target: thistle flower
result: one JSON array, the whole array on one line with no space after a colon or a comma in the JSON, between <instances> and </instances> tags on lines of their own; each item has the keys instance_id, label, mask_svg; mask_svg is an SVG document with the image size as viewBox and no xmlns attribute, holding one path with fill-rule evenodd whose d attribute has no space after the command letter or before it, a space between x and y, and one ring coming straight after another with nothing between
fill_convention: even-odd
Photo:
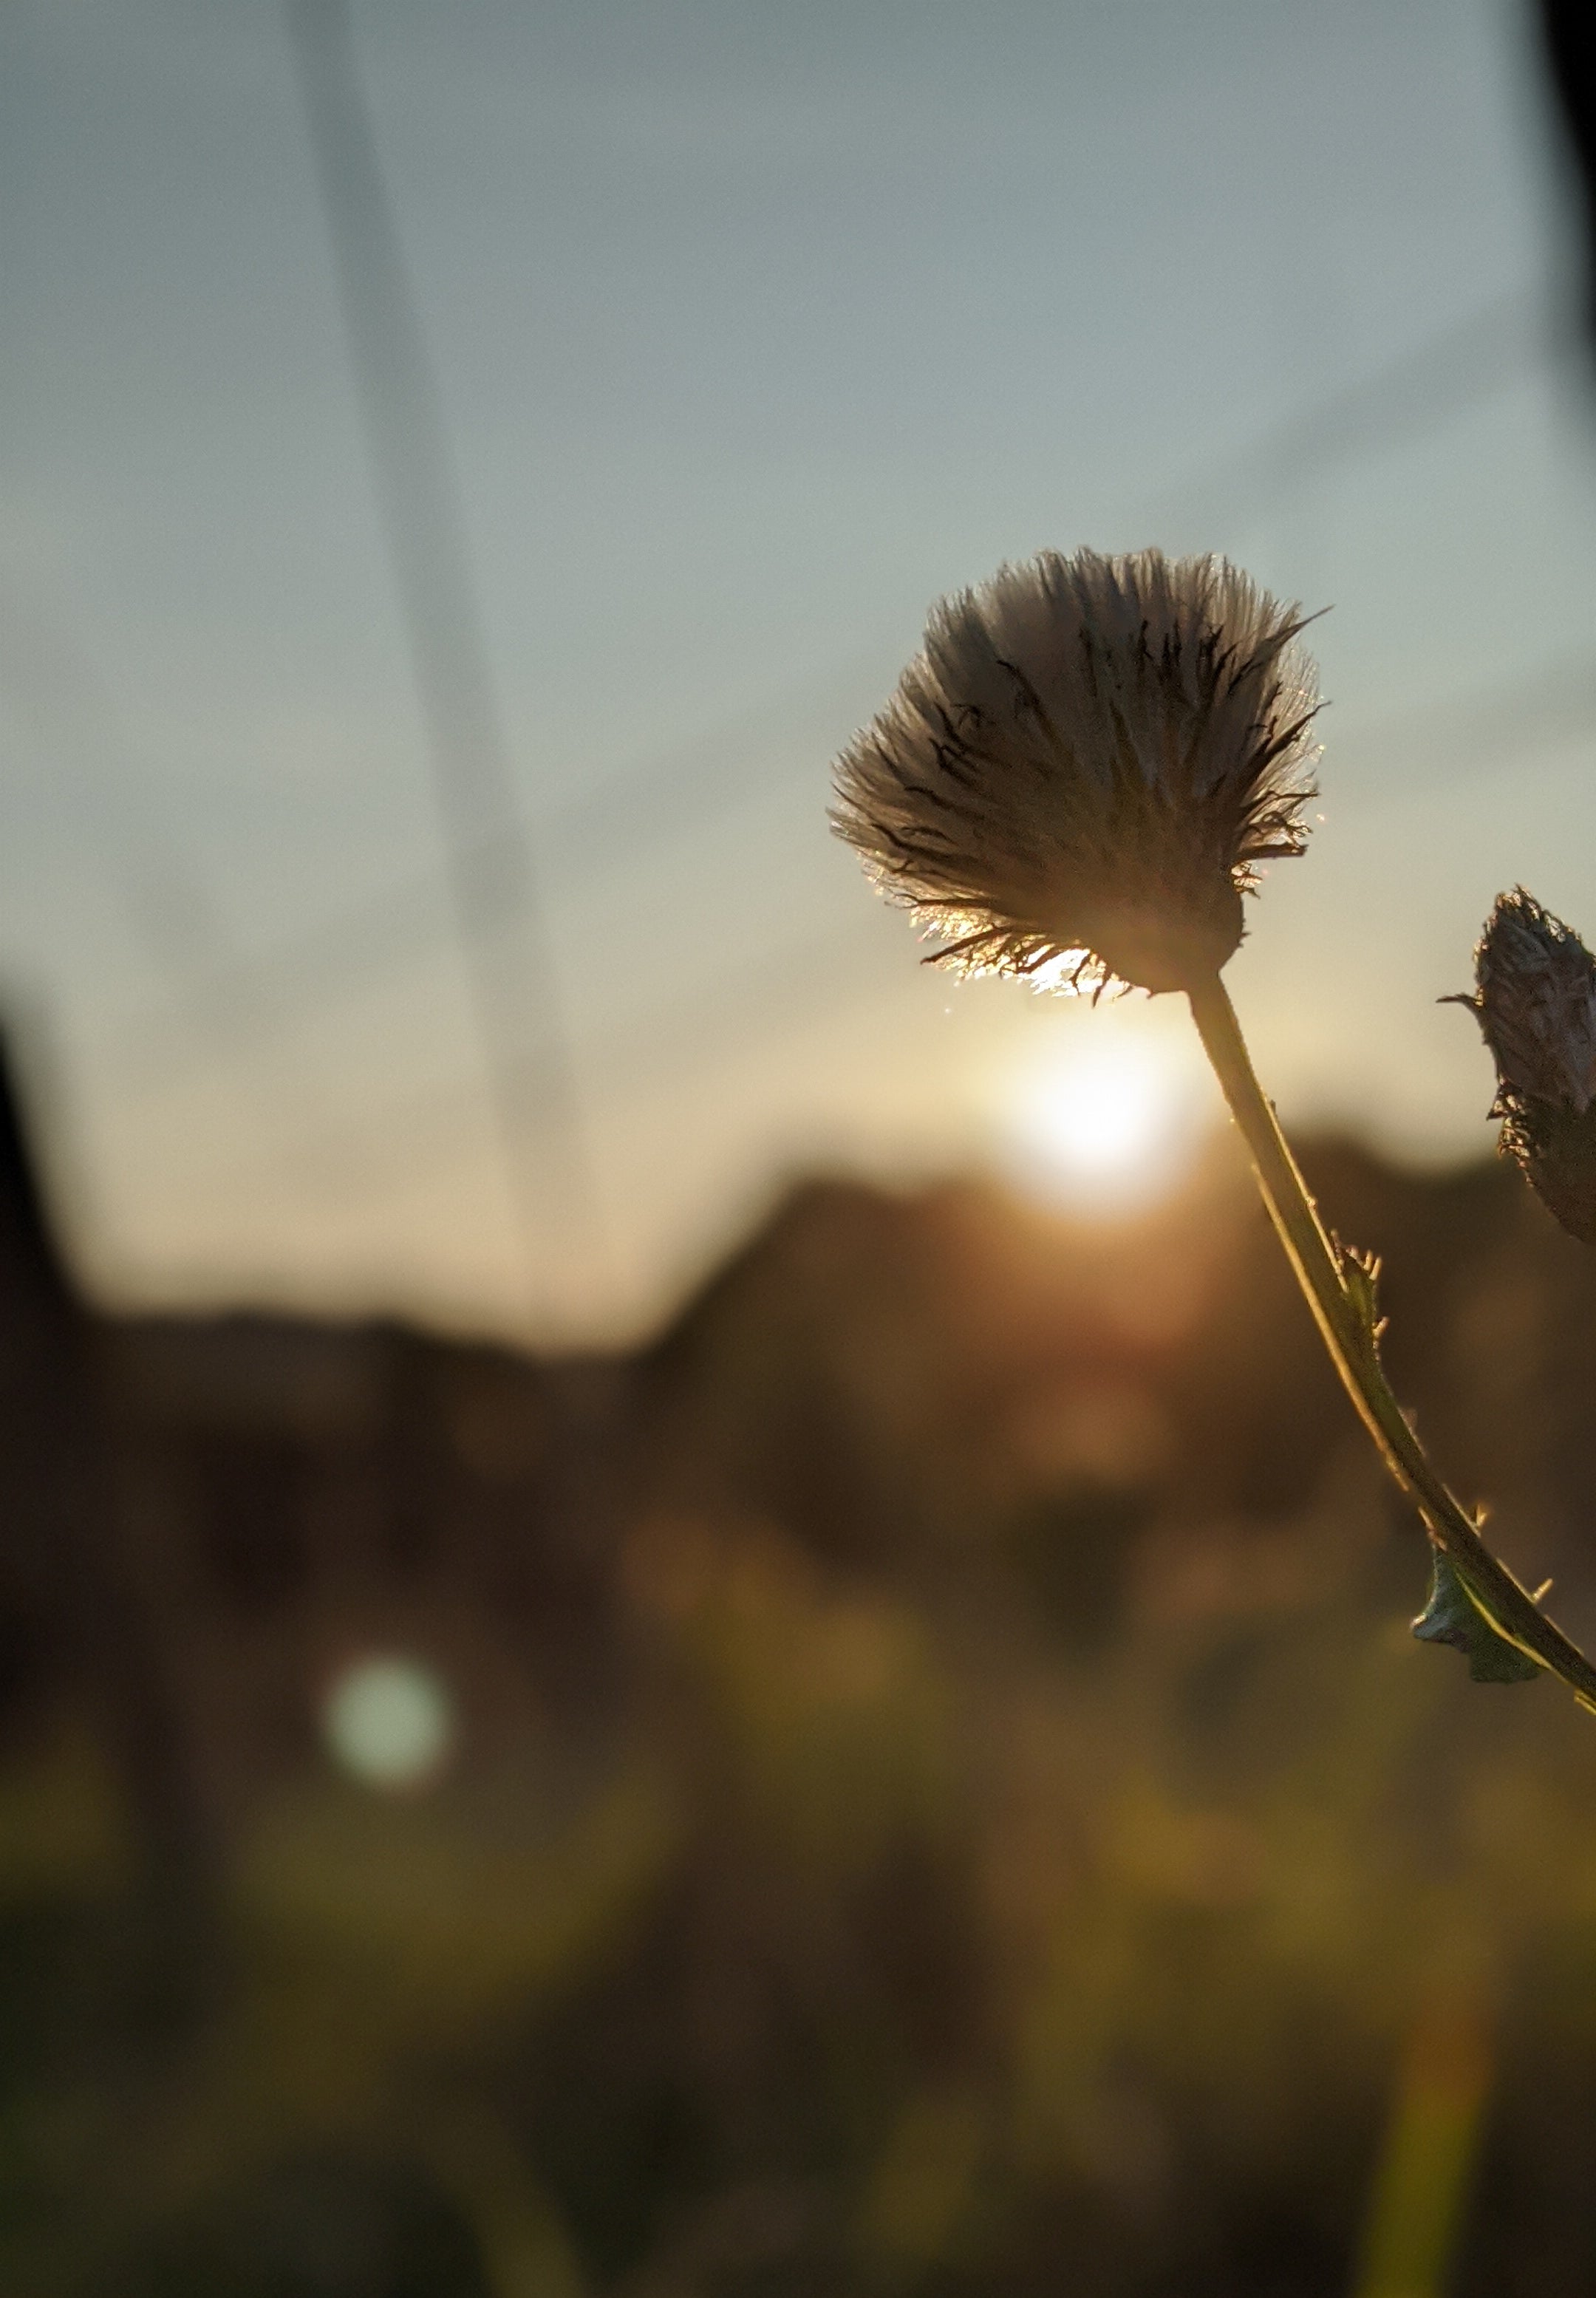
<instances>
[{"instance_id":1,"label":"thistle flower","mask_svg":"<svg viewBox=\"0 0 1596 2298\"><path fill-rule=\"evenodd\" d=\"M1255 889L1260 862L1303 851L1318 682L1314 665L1295 641L1304 621L1218 556L1172 560L1152 550L1121 557L1046 552L934 608L921 655L906 669L893 698L837 761L834 824L884 890L950 944L932 955L972 971L1009 971L1053 987L1124 983L1158 993L1211 979L1236 951L1244 932L1242 895Z\"/></svg>"},{"instance_id":2,"label":"thistle flower","mask_svg":"<svg viewBox=\"0 0 1596 2298\"><path fill-rule=\"evenodd\" d=\"M1502 1120L1501 1146L1516 1160L1555 1219L1583 1242L1596 1243L1596 963L1579 936L1519 888L1498 897L1476 951L1476 992L1451 999L1474 1012L1496 1067L1499 1088L1490 1114Z\"/></svg>"},{"instance_id":3,"label":"thistle flower","mask_svg":"<svg viewBox=\"0 0 1596 2298\"><path fill-rule=\"evenodd\" d=\"M1596 1670L1488 1547L1476 1519L1437 1475L1389 1382L1382 1360L1377 1261L1342 1246L1324 1226L1255 1070L1220 971L1243 938L1243 902L1264 859L1303 851L1317 674L1296 641L1304 624L1219 557L1170 561L1153 550L1116 558L1046 553L933 608L923 648L885 707L838 759L833 824L885 890L949 943L935 957L1044 981L1180 990L1253 1160L1262 1197L1336 1369L1386 1468L1418 1512L1438 1560L1418 1635L1465 1644L1476 1676L1506 1682L1543 1667L1596 1714ZM1497 1058L1512 1145L1564 1223L1596 1241L1596 967L1574 938L1520 892L1500 901L1481 946L1476 1012ZM1553 1145L1554 1187L1583 1209L1583 1228L1547 1186L1548 1142Z\"/></svg>"}]
</instances>

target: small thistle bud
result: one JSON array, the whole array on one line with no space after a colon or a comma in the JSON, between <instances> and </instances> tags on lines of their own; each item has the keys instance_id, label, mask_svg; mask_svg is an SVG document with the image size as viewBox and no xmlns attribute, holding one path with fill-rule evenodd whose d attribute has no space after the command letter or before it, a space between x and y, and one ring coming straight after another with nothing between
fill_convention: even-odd
<instances>
[{"instance_id":1,"label":"small thistle bud","mask_svg":"<svg viewBox=\"0 0 1596 2298\"><path fill-rule=\"evenodd\" d=\"M886 707L837 761L834 824L884 890L950 944L932 955L972 971L1007 971L1051 986L1126 984L1158 993L1211 979L1236 951L1244 931L1242 895L1255 889L1260 862L1303 851L1318 674L1296 638L1304 622L1220 557L1170 560L1148 550L1124 557L1045 553L934 608L923 647Z\"/></svg>"},{"instance_id":2,"label":"small thistle bud","mask_svg":"<svg viewBox=\"0 0 1596 2298\"><path fill-rule=\"evenodd\" d=\"M1498 897L1476 950L1476 992L1450 1000L1473 1010L1496 1067L1499 1089L1490 1114L1502 1120L1501 1146L1518 1162L1542 1201L1565 1228L1586 1243L1596 1243L1596 963L1577 935L1518 887Z\"/></svg>"}]
</instances>

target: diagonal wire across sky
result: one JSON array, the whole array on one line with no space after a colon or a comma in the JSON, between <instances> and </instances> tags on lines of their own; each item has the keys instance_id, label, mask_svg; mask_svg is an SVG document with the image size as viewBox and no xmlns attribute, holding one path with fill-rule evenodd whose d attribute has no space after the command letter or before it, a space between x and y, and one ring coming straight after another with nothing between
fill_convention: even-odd
<instances>
[{"instance_id":1,"label":"diagonal wire across sky","mask_svg":"<svg viewBox=\"0 0 1596 2298\"><path fill-rule=\"evenodd\" d=\"M496 953L479 1011L489 1070L547 1074L557 1089L543 1105L505 1095L503 1151L533 1228L549 1209L525 1187L546 1155L541 1128L563 1128L567 1160L583 1153L572 1047L559 1019L558 986L536 905L536 871L492 698L479 625L455 601L451 620L472 633L463 653L478 699L457 715L445 702L429 712L451 859L457 863L455 927L467 948ZM1376 373L1298 411L1233 459L1169 493L1147 524L1156 532L1173 522L1201 528L1215 504L1258 514L1281 492L1435 427L1578 349L1575 333L1551 318L1543 293L1496 295ZM421 873L370 896L275 949L211 958L208 1004L212 1019L175 1043L165 1011L124 1029L121 1062L130 1086L155 1091L209 1063L246 1056L252 1040L409 958L444 930L433 878ZM542 850L562 874L623 863L666 832L759 798L770 789L735 741L713 740L673 748L543 812L536 828ZM1446 704L1423 703L1360 732L1358 749L1370 755L1396 741L1418 767L1443 749L1446 771L1596 725L1596 648L1568 649ZM440 570L452 566L470 599L460 521L449 508L450 547L409 590L412 627L428 632ZM425 557L433 516L390 504L399 564ZM436 395L428 388L422 426L437 448L426 492L435 505L451 500ZM319 46L343 0L290 0L291 20ZM393 372L381 350L399 315L391 311L353 337L365 344L367 370ZM476 877L496 846L477 827L494 821L512 869ZM516 922L532 928L517 955L525 970L516 977L499 946ZM782 778L818 785L819 760L787 769ZM336 31L341 71L352 67L346 20ZM395 465L418 410L392 429ZM459 692L459 667L421 687ZM403 324L423 378L418 334L407 315ZM365 243L358 230L341 242L355 259ZM769 1019L762 994L741 1000ZM373 1129L389 1130L385 1112L372 1112Z\"/></svg>"},{"instance_id":2,"label":"diagonal wire across sky","mask_svg":"<svg viewBox=\"0 0 1596 2298\"><path fill-rule=\"evenodd\" d=\"M137 899L161 917L170 969L203 993L183 999L183 1034L174 1037L170 1005L124 1024L112 1065L135 1091L155 1094L203 1069L249 1058L252 1048L454 933L469 967L478 1039L507 1189L516 1208L530 1282L552 1228L574 1224L581 1248L594 1250L602 1225L559 982L539 895L539 871L495 698L437 393L405 285L399 241L360 93L345 0L286 0L378 484L430 743L451 901L440 911L437 880L422 873L369 896L277 947L244 952L224 944L198 881L145 831ZM1278 493L1436 427L1577 349L1575 333L1550 318L1544 293L1496 295L1366 378L1298 411L1240 453L1166 495L1148 523L1202 526L1215 504L1262 512ZM536 828L546 866L566 875L624 861L663 835L765 796L771 787L737 740L673 747L542 813ZM1596 649L1575 649L1446 704L1422 704L1361 732L1358 749L1372 755L1398 741L1411 766L1443 755L1445 773L1596 726ZM636 1075L672 1045L697 1066L726 1059L757 1010L762 1029L789 1026L813 1004L845 997L854 987L852 944L833 965L794 972L801 935L714 998L715 1032L689 1046L668 1006L625 1020L592 1047L600 1065ZM372 1108L327 1138L327 1152L347 1168L368 1134L373 1181L437 1158L459 1119L454 1084ZM82 665L39 686L45 699L96 691ZM76 747L114 748L103 709ZM782 774L820 788L818 759ZM24 649L0 663L14 693ZM777 983L798 980L801 997L772 1000ZM22 608L13 600L3 620L16 631ZM318 1156L313 1129L301 1155Z\"/></svg>"},{"instance_id":3,"label":"diagonal wire across sky","mask_svg":"<svg viewBox=\"0 0 1596 2298\"><path fill-rule=\"evenodd\" d=\"M522 1234L529 1286L551 1233L565 1230L585 1255L600 1251L601 1219L558 970L488 652L439 392L408 284L403 254L360 81L346 0L285 0L285 19L294 49L380 505L423 717L458 934L465 958L506 1179Z\"/></svg>"}]
</instances>

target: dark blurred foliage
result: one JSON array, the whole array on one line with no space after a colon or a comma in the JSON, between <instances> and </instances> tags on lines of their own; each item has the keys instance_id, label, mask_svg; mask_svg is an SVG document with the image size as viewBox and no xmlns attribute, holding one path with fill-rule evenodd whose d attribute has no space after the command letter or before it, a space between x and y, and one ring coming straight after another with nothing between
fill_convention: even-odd
<instances>
[{"instance_id":1,"label":"dark blurred foliage","mask_svg":"<svg viewBox=\"0 0 1596 2298\"><path fill-rule=\"evenodd\" d=\"M0 2288L58 2298L781 2298L921 2292L928 2298L1306 2298L1352 2289L1370 2203L1415 2223L1469 2172L1459 2298L1571 2298L1596 2284L1596 1723L1551 1686L1476 1688L1457 1656L1412 1643L1425 1550L1354 1426L1228 1146L1185 1203L1135 1228L1071 1230L971 1184L902 1198L835 1183L798 1191L650 1348L628 1360L544 1363L385 1327L98 1318L79 1303L53 1252L12 1128L0 1197ZM1393 1371L1454 1481L1493 1498L1500 1544L1578 1633L1596 1620L1596 1260L1559 1234L1505 1167L1419 1179L1329 1145L1311 1170L1337 1229L1387 1255ZM461 1720L455 1762L434 1785L385 1794L337 1771L318 1724L325 1688L351 1657L415 1654L449 1685Z\"/></svg>"}]
</instances>

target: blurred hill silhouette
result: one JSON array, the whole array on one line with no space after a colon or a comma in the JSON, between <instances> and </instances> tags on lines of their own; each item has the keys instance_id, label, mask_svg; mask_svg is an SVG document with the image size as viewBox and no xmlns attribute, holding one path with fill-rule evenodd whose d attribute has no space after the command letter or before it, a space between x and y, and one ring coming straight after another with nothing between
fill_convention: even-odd
<instances>
[{"instance_id":1,"label":"blurred hill silhouette","mask_svg":"<svg viewBox=\"0 0 1596 2298\"><path fill-rule=\"evenodd\" d=\"M627 1360L543 1362L385 1325L101 1316L79 1300L53 1244L10 1101L0 1116L0 2282L28 2294L775 2298L853 2293L1293 2295L1347 2291L1402 2066L1473 2066L1486 2101L1457 2292L1585 2294L1596 2280L1596 1727L1550 1688L1472 1687L1460 1659L1411 1642L1425 1550L1369 1452L1230 1153L1158 1217L1117 1230L1063 1226L971 1181L906 1196L831 1180L798 1189L649 1347ZM1501 1549L1580 1633L1596 1610L1596 1269L1500 1164L1425 1178L1332 1142L1304 1158L1332 1224L1386 1256L1392 1372L1456 1486L1490 1498ZM448 1766L388 1792L339 1765L324 1726L329 1689L385 1655L425 1668L454 1719Z\"/></svg>"}]
</instances>

